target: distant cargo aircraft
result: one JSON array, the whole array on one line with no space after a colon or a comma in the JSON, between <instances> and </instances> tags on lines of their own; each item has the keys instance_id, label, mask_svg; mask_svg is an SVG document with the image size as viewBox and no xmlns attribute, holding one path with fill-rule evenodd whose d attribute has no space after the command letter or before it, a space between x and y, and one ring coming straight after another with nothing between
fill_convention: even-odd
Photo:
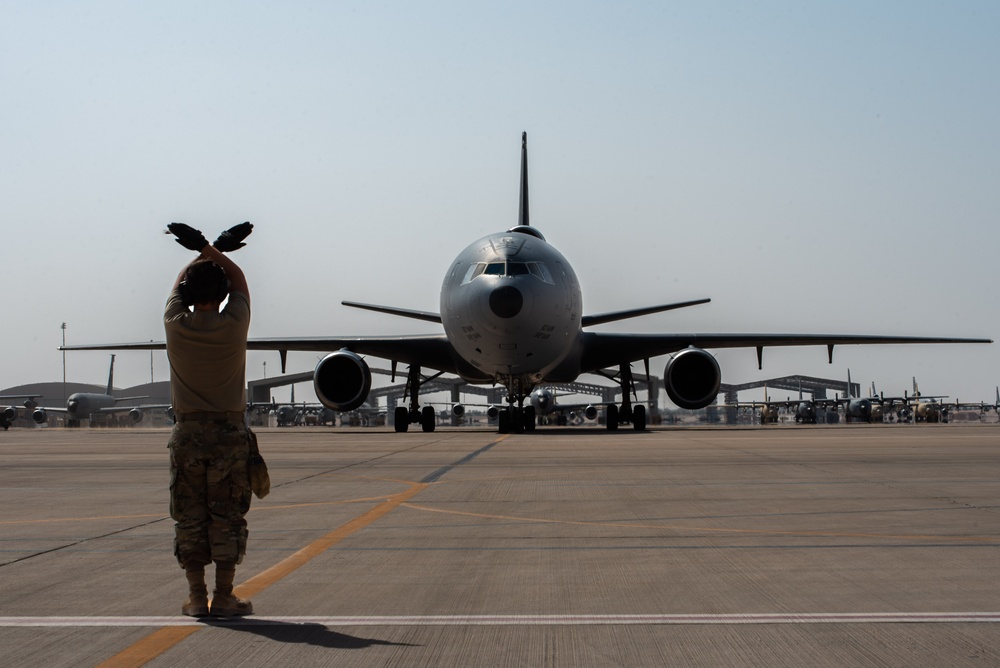
<instances>
[{"instance_id":1,"label":"distant cargo aircraft","mask_svg":"<svg viewBox=\"0 0 1000 668\"><path fill-rule=\"evenodd\" d=\"M534 410L535 416L554 416L558 425L565 425L572 421L593 420L597 418L600 408L604 406L609 413L609 419L616 420L618 416L614 414L618 409L617 404L604 402L566 403L558 402L553 388L545 386L536 388L529 394L529 401Z\"/></svg>"},{"instance_id":2,"label":"distant cargo aircraft","mask_svg":"<svg viewBox=\"0 0 1000 668\"><path fill-rule=\"evenodd\" d=\"M440 313L344 301L344 305L441 324L443 334L381 337L311 337L251 339L248 344L250 350L274 350L280 352L283 364L288 351L332 351L314 368L315 393L323 404L337 411L349 411L363 404L371 386L371 370L362 355L389 359L394 373L398 362L408 365L407 382L410 405L396 408L395 428L405 432L409 423L419 423L426 432L436 427L433 407L418 405L419 385L444 373L456 374L468 383L504 385L509 404L498 413L499 432L517 432L535 427L535 408L524 403L534 388L547 383L571 382L581 375L616 365L623 399L616 418L607 420L609 430L630 422L637 431L646 428L645 406L630 403L633 389L631 363L643 360L648 380L650 358L671 354L663 375L667 395L674 404L685 409L700 409L715 401L721 382L721 368L706 348L756 347L759 367L764 346L826 345L831 363L834 346L852 344L987 343L989 339L870 335L697 333L633 334L588 331L592 326L705 303L709 298L588 315L584 313L580 282L568 261L529 221L526 133L522 135L519 217L517 226L481 238L467 247L448 265L440 294ZM164 349L164 343L146 343L69 346L70 350ZM627 234L611 228L601 231L610 243L630 240ZM432 230L420 231L420 239L439 244L444 240ZM412 256L423 278L426 274L419 248ZM425 368L438 372L426 379L421 372Z\"/></svg>"},{"instance_id":3,"label":"distant cargo aircraft","mask_svg":"<svg viewBox=\"0 0 1000 668\"><path fill-rule=\"evenodd\" d=\"M80 420L91 419L95 415L105 415L127 412L134 423L140 422L144 416L143 410L169 409L170 405L146 405L122 406L117 403L123 401L134 401L148 397L143 396L117 398L112 395L113 389L113 376L115 355L111 355L108 383L106 393L75 393L69 396L65 407L35 407L32 413L32 419L39 424L47 422L49 413L65 413L70 425L78 425Z\"/></svg>"},{"instance_id":4,"label":"distant cargo aircraft","mask_svg":"<svg viewBox=\"0 0 1000 668\"><path fill-rule=\"evenodd\" d=\"M992 411L1000 414L1000 385L996 389L996 403L991 405L981 401L977 403L969 402L962 402L957 399L954 403L950 402L942 405L942 409L959 411L978 410L980 413L980 418L982 421L986 414Z\"/></svg>"},{"instance_id":5,"label":"distant cargo aircraft","mask_svg":"<svg viewBox=\"0 0 1000 668\"><path fill-rule=\"evenodd\" d=\"M0 413L0 425L6 432L17 418L19 407L15 405L8 405L1 408ZM41 395L8 395L6 396L0 396L0 401L8 401L20 399L24 399L23 406L28 412L32 411L38 404L33 400L37 398Z\"/></svg>"}]
</instances>

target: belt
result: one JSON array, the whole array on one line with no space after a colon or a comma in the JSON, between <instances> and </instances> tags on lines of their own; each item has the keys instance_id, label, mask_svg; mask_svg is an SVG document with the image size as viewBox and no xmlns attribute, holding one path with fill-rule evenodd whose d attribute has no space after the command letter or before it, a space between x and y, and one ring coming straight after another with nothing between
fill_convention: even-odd
<instances>
[{"instance_id":1,"label":"belt","mask_svg":"<svg viewBox=\"0 0 1000 668\"><path fill-rule=\"evenodd\" d=\"M176 422L224 422L228 421L243 422L245 418L244 412L194 412L176 415Z\"/></svg>"}]
</instances>

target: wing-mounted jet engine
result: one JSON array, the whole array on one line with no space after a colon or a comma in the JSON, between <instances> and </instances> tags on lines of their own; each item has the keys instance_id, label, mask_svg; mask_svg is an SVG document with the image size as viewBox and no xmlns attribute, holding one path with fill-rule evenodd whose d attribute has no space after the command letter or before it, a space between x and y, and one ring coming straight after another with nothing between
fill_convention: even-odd
<instances>
[{"instance_id":1,"label":"wing-mounted jet engine","mask_svg":"<svg viewBox=\"0 0 1000 668\"><path fill-rule=\"evenodd\" d=\"M372 378L369 366L360 356L348 350L341 350L325 356L317 365L314 372L314 388L317 396L323 405L336 411L345 412L354 410L361 406L367 398L371 385Z\"/></svg>"},{"instance_id":2,"label":"wing-mounted jet engine","mask_svg":"<svg viewBox=\"0 0 1000 668\"><path fill-rule=\"evenodd\" d=\"M721 385L721 370L714 356L700 348L690 347L673 355L665 366L664 383L667 394L671 401L682 409L696 410L706 407L716 399Z\"/></svg>"}]
</instances>

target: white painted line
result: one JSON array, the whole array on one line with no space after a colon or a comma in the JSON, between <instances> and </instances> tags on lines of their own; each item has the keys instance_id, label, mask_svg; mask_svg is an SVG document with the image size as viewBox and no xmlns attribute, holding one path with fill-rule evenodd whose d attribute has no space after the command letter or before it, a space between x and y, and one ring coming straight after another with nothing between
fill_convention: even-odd
<instances>
[{"instance_id":1,"label":"white painted line","mask_svg":"<svg viewBox=\"0 0 1000 668\"><path fill-rule=\"evenodd\" d=\"M749 624L846 624L931 623L1000 623L1000 612L929 612L923 613L873 612L862 613L657 614L619 615L550 615L358 616L294 616L270 617L254 616L228 619L208 618L196 619L183 616L92 616L0 617L0 627L161 627L184 626L269 626L314 625L329 627L358 626L567 626L590 625L724 625Z\"/></svg>"}]
</instances>

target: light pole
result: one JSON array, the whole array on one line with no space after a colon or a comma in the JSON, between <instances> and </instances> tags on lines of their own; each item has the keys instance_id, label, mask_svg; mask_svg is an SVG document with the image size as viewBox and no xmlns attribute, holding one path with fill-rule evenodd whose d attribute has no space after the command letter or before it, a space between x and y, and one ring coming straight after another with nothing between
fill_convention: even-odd
<instances>
[{"instance_id":1,"label":"light pole","mask_svg":"<svg viewBox=\"0 0 1000 668\"><path fill-rule=\"evenodd\" d=\"M66 341L65 334L67 325L64 321L61 325L62 335L62 348L63 346L62 355L63 379L63 401L67 401L66 390L66 353L65 349Z\"/></svg>"}]
</instances>

